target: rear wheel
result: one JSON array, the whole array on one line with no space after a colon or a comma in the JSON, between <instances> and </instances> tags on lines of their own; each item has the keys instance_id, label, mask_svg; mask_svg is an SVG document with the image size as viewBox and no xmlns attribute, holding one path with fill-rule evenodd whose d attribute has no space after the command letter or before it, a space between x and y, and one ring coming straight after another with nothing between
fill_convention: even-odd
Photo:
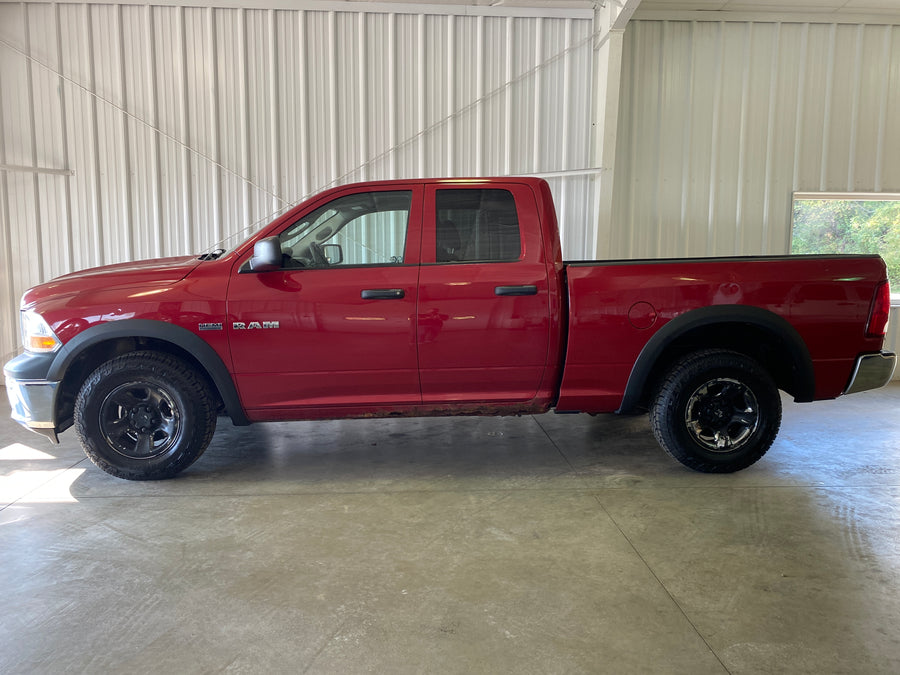
<instances>
[{"instance_id":1,"label":"rear wheel","mask_svg":"<svg viewBox=\"0 0 900 675\"><path fill-rule=\"evenodd\" d=\"M756 361L740 353L722 350L708 350L689 355L677 363L664 379L650 410L651 427L657 440L667 453L686 466L701 472L724 473L737 471L753 464L765 454L774 441L781 423L781 399L772 378Z\"/></svg>"},{"instance_id":2,"label":"rear wheel","mask_svg":"<svg viewBox=\"0 0 900 675\"><path fill-rule=\"evenodd\" d=\"M100 468L117 477L133 480L152 480L172 477L192 464L205 450L214 432L216 420L215 411L206 382L194 369L180 359L167 354L146 351L128 354L102 364L85 381L76 400L74 420L77 432L87 456Z\"/></svg>"}]
</instances>

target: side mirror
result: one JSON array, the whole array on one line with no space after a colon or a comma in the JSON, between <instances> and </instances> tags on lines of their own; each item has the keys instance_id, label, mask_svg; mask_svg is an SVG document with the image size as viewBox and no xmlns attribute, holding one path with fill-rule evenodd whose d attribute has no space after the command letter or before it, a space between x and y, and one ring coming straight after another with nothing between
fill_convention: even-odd
<instances>
[{"instance_id":1,"label":"side mirror","mask_svg":"<svg viewBox=\"0 0 900 675\"><path fill-rule=\"evenodd\" d=\"M251 271L259 272L266 272L281 269L282 265L282 252L280 240L277 236L265 238L255 243L253 254L249 262Z\"/></svg>"},{"instance_id":2,"label":"side mirror","mask_svg":"<svg viewBox=\"0 0 900 675\"><path fill-rule=\"evenodd\" d=\"M321 246L322 255L324 255L329 265L335 265L343 263L343 253L341 245L337 244L328 244Z\"/></svg>"}]
</instances>

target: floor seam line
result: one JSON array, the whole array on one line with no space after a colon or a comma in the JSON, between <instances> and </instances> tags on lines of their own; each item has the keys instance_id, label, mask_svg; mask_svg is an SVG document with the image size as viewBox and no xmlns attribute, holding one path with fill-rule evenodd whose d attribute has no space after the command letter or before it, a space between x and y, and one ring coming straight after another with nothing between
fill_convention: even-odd
<instances>
[{"instance_id":1,"label":"floor seam line","mask_svg":"<svg viewBox=\"0 0 900 675\"><path fill-rule=\"evenodd\" d=\"M584 485L586 489L591 489L586 479L571 462L571 461L560 446L541 423L539 419L536 416L532 415L532 419L547 439L556 450L575 477Z\"/></svg>"},{"instance_id":2,"label":"floor seam line","mask_svg":"<svg viewBox=\"0 0 900 675\"><path fill-rule=\"evenodd\" d=\"M666 594L674 605L709 651L722 667L725 673L731 674L731 672L719 656L688 615L682 606L672 594L640 552L632 540L624 531L612 515L611 515L597 495L593 495L595 499L603 512L628 544L631 549L654 579L659 586Z\"/></svg>"}]
</instances>

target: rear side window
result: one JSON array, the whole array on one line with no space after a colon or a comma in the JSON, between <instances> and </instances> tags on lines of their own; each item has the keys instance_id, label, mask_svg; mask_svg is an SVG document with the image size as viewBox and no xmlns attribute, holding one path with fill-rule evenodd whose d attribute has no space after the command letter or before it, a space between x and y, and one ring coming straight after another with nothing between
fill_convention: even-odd
<instances>
[{"instance_id":1,"label":"rear side window","mask_svg":"<svg viewBox=\"0 0 900 675\"><path fill-rule=\"evenodd\" d=\"M499 189L438 189L436 193L436 262L469 262L514 261L519 259L521 254L521 238L514 197L510 191Z\"/></svg>"}]
</instances>

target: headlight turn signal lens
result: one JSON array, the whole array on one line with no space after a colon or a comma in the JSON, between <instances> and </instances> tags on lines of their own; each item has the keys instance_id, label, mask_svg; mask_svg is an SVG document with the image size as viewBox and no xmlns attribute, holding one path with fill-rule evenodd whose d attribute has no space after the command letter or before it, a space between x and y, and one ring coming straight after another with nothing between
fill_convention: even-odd
<instances>
[{"instance_id":1,"label":"headlight turn signal lens","mask_svg":"<svg viewBox=\"0 0 900 675\"><path fill-rule=\"evenodd\" d=\"M62 344L45 320L34 311L29 310L21 312L21 321L23 345L27 351L40 353L52 352L58 349Z\"/></svg>"}]
</instances>

